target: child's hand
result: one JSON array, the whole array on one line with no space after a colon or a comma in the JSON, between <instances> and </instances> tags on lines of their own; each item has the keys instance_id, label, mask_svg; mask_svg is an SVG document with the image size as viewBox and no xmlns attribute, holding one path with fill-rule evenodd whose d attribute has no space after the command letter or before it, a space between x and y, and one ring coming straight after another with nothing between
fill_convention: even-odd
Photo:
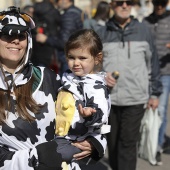
<instances>
[{"instance_id":1,"label":"child's hand","mask_svg":"<svg viewBox=\"0 0 170 170\"><path fill-rule=\"evenodd\" d=\"M117 81L118 77L114 77L113 74L114 76L114 71L113 73L107 72L105 76L105 80L107 84L107 86L111 88L115 86Z\"/></svg>"},{"instance_id":2,"label":"child's hand","mask_svg":"<svg viewBox=\"0 0 170 170\"><path fill-rule=\"evenodd\" d=\"M94 112L95 114L96 110L90 107L83 108L81 104L80 103L78 107L79 113L79 115L80 113L82 117L86 117L91 116Z\"/></svg>"}]
</instances>

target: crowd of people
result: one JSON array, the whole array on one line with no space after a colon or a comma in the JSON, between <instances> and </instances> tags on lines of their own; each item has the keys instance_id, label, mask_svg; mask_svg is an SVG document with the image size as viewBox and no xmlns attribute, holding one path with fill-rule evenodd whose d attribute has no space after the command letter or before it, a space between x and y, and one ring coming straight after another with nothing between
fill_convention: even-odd
<instances>
[{"instance_id":1,"label":"crowd of people","mask_svg":"<svg viewBox=\"0 0 170 170\"><path fill-rule=\"evenodd\" d=\"M168 0L151 0L153 5L153 12L149 15L140 20L131 15L133 5L141 5L135 0L111 0L111 2L101 1L97 4L94 16L89 16L74 4L74 0L41 0L32 5L28 5L21 9L14 7L10 7L0 13L0 121L0 169L5 170L11 169L22 170L65 170L80 169L85 165L93 164L99 161L104 155L108 146L109 163L112 170L136 170L138 154L138 144L140 140L140 127L142 119L147 109L158 109L162 121L159 131L157 149L155 155L156 165L162 165L162 153L169 149L170 138L166 135L168 105L169 101L170 85L170 13L167 9ZM112 73L116 71L119 76L115 77Z\"/></svg>"}]
</instances>

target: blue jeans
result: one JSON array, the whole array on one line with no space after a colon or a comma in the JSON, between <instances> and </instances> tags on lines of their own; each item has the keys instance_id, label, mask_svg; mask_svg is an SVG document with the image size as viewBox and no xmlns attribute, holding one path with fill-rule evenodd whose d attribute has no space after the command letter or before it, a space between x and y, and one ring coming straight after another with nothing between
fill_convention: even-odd
<instances>
[{"instance_id":1,"label":"blue jeans","mask_svg":"<svg viewBox=\"0 0 170 170\"><path fill-rule=\"evenodd\" d=\"M158 108L160 115L162 119L162 123L160 128L159 131L158 146L158 150L162 148L163 144L165 139L164 138L165 132L166 134L167 118L167 112L169 99L170 87L170 75L164 75L166 76L161 76L161 80L163 88L163 91L159 99L159 104Z\"/></svg>"}]
</instances>

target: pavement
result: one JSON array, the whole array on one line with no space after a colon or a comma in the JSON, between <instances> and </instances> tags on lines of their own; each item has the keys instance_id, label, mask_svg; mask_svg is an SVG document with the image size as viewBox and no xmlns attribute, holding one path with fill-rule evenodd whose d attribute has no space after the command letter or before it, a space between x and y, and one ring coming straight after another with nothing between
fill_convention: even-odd
<instances>
[{"instance_id":1,"label":"pavement","mask_svg":"<svg viewBox=\"0 0 170 170\"><path fill-rule=\"evenodd\" d=\"M159 166L154 166L150 165L150 163L149 162L144 160L140 158L138 158L137 166L136 170L170 170L170 154L163 154L162 157L163 165ZM95 165L93 165L82 168L82 170L112 170L109 165L108 163L107 154L100 162Z\"/></svg>"},{"instance_id":2,"label":"pavement","mask_svg":"<svg viewBox=\"0 0 170 170\"><path fill-rule=\"evenodd\" d=\"M162 159L163 165L159 166L152 166L149 162L144 160L140 158L138 158L137 166L136 170L170 170L170 154L164 154L163 152L162 157ZM100 161L95 165L90 165L82 168L82 170L113 170L109 167L108 160L108 156L107 151L103 159ZM169 104L168 119L169 124L168 122L167 132L167 135L170 136L170 102L169 100Z\"/></svg>"}]
</instances>

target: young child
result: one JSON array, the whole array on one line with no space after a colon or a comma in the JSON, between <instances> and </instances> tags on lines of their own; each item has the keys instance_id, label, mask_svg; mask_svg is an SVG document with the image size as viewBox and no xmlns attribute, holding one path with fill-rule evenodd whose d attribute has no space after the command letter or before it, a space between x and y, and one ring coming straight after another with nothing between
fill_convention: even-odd
<instances>
[{"instance_id":1,"label":"young child","mask_svg":"<svg viewBox=\"0 0 170 170\"><path fill-rule=\"evenodd\" d=\"M106 85L104 78L105 73L100 72L102 65L102 56L103 58L102 50L103 48L102 43L98 35L93 30L89 29L85 29L78 31L71 35L65 47L65 51L69 70L64 73L62 77L62 86L59 90L58 97L56 103L56 111L57 115L56 122L56 141L58 145L57 152L61 153L63 160L68 163L73 160L73 155L80 152L80 150L71 144L75 141L81 141L85 139L90 139L92 136L99 140L103 147L106 148L106 140L103 134L110 132L110 127L111 126L107 125L110 108L110 100L109 91ZM103 152L101 155L106 151L102 150L97 152Z\"/></svg>"}]
</instances>

